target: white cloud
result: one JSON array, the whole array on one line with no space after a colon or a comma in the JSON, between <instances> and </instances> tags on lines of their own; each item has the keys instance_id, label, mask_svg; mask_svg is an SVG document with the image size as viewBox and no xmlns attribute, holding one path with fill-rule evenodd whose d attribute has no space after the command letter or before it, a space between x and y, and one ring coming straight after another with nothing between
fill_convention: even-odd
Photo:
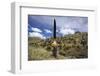
<instances>
[{"instance_id":1,"label":"white cloud","mask_svg":"<svg viewBox=\"0 0 100 76\"><path fill-rule=\"evenodd\" d=\"M38 37L42 39L45 39L45 37L41 34L38 32L29 32L29 37Z\"/></svg>"},{"instance_id":2,"label":"white cloud","mask_svg":"<svg viewBox=\"0 0 100 76\"><path fill-rule=\"evenodd\" d=\"M38 28L36 28L32 27L32 31L37 32L43 32Z\"/></svg>"},{"instance_id":3,"label":"white cloud","mask_svg":"<svg viewBox=\"0 0 100 76\"><path fill-rule=\"evenodd\" d=\"M75 31L69 28L61 28L59 32L60 33L64 36L65 35L70 34L74 34L75 32Z\"/></svg>"},{"instance_id":4,"label":"white cloud","mask_svg":"<svg viewBox=\"0 0 100 76\"><path fill-rule=\"evenodd\" d=\"M45 28L45 32L48 33L52 33L50 30L46 29Z\"/></svg>"}]
</instances>

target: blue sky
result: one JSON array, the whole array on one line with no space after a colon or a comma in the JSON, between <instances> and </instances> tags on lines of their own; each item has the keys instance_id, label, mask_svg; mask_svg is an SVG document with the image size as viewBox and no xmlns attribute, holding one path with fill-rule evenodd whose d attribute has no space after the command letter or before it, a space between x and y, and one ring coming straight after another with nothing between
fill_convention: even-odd
<instances>
[{"instance_id":1,"label":"blue sky","mask_svg":"<svg viewBox=\"0 0 100 76\"><path fill-rule=\"evenodd\" d=\"M84 17L72 16L50 16L36 15L28 15L28 36L31 37L39 37L43 39L45 39L51 37L53 34L53 27L54 19L56 19L56 24L57 28L56 33L57 31L57 36L63 36L69 34L73 34L77 31L84 32L88 32L88 17Z\"/></svg>"}]
</instances>

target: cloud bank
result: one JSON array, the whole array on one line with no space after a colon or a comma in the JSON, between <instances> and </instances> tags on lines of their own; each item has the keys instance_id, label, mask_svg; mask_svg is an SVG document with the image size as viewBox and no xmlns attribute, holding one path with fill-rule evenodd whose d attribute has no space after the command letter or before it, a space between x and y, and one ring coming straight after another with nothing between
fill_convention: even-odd
<instances>
[{"instance_id":1,"label":"cloud bank","mask_svg":"<svg viewBox=\"0 0 100 76\"><path fill-rule=\"evenodd\" d=\"M75 33L75 31L69 28L62 28L59 30L59 34L60 32L64 37L64 35L73 34Z\"/></svg>"},{"instance_id":2,"label":"cloud bank","mask_svg":"<svg viewBox=\"0 0 100 76\"><path fill-rule=\"evenodd\" d=\"M37 32L43 32L38 28L36 28L32 27L32 29L31 27L32 31Z\"/></svg>"},{"instance_id":3,"label":"cloud bank","mask_svg":"<svg viewBox=\"0 0 100 76\"><path fill-rule=\"evenodd\" d=\"M45 39L45 37L41 34L37 32L30 32L29 35L29 37L38 37L42 39Z\"/></svg>"}]
</instances>

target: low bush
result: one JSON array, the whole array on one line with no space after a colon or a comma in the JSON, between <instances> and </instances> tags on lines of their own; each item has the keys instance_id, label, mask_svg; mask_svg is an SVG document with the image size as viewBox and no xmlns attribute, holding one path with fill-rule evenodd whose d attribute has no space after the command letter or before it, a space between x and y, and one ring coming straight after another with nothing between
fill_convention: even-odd
<instances>
[{"instance_id":1,"label":"low bush","mask_svg":"<svg viewBox=\"0 0 100 76\"><path fill-rule=\"evenodd\" d=\"M44 49L42 48L29 47L28 53L29 59L27 60L38 60L49 59L50 57L50 53Z\"/></svg>"}]
</instances>

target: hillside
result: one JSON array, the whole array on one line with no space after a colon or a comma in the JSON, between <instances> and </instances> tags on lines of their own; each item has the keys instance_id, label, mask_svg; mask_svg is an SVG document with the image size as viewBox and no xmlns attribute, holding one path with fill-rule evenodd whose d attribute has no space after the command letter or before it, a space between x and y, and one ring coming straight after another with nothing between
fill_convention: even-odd
<instances>
[{"instance_id":1,"label":"hillside","mask_svg":"<svg viewBox=\"0 0 100 76\"><path fill-rule=\"evenodd\" d=\"M58 50L59 54L58 59L66 59L81 58L88 58L88 36L87 32L75 32L77 33L73 34L66 35L62 37L57 37L56 42L57 40L58 46ZM52 56L52 52L53 48L52 45L51 45L54 39L53 38L49 38L44 40L36 37L29 37L28 40L28 60L39 60L56 59Z\"/></svg>"}]
</instances>

